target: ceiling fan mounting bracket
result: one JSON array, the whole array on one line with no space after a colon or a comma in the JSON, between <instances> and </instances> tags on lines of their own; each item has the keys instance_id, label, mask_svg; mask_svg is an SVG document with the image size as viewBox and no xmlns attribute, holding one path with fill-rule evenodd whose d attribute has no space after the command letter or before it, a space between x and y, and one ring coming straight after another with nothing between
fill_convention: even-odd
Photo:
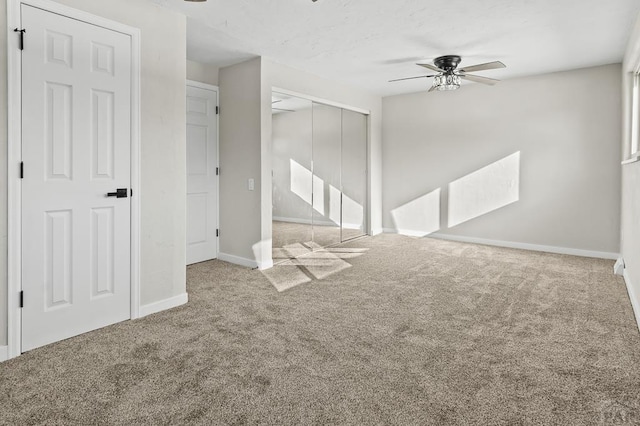
<instances>
[{"instance_id":1,"label":"ceiling fan mounting bracket","mask_svg":"<svg viewBox=\"0 0 640 426\"><path fill-rule=\"evenodd\" d=\"M457 55L446 55L436 58L434 61L434 65L442 70L449 71L455 70L461 61L461 57Z\"/></svg>"}]
</instances>

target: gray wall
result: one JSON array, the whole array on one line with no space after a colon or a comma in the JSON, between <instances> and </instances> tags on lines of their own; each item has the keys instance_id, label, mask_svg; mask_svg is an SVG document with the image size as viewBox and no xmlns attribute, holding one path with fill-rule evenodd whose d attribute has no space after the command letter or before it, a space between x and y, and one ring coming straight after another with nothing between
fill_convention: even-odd
<instances>
[{"instance_id":1,"label":"gray wall","mask_svg":"<svg viewBox=\"0 0 640 426\"><path fill-rule=\"evenodd\" d=\"M424 235L434 232L467 237L613 253L619 253L620 206L620 117L621 113L620 64L504 81L495 86L466 85L456 92L425 92L391 97L383 99L383 195L384 228L413 231L413 235Z\"/></svg>"},{"instance_id":2,"label":"gray wall","mask_svg":"<svg viewBox=\"0 0 640 426\"><path fill-rule=\"evenodd\" d=\"M220 95L220 143L219 147L220 161L220 249L221 255L229 255L253 261L258 260L254 250L260 245L262 238L261 207L261 151L262 135L261 124L262 118L261 59L257 58L243 63L220 69L219 79ZM248 178L255 178L255 191L249 191L247 187ZM268 181L269 189L272 183Z\"/></svg>"},{"instance_id":3,"label":"gray wall","mask_svg":"<svg viewBox=\"0 0 640 426\"><path fill-rule=\"evenodd\" d=\"M630 298L634 308L637 320L640 327L640 161L622 166L621 232L621 255L625 263L625 278ZM633 33L630 39L625 57L622 71L623 83L623 123L622 154L621 159L628 159L631 153L631 105L632 75L640 66L640 19L638 19Z\"/></svg>"},{"instance_id":4,"label":"gray wall","mask_svg":"<svg viewBox=\"0 0 640 426\"><path fill-rule=\"evenodd\" d=\"M186 195L185 134L186 18L182 16L144 0L59 0L57 2L141 29L142 34L141 83L141 214L141 304L147 304L184 293L186 289L185 252L185 199ZM2 145L0 160L1 175L6 177L6 64L6 50L2 49L0 57L0 130ZM0 293L5 299L6 286L6 179L3 178L0 202L0 240ZM6 298L0 306L0 344L6 344ZM0 44L5 47L6 22L5 1L0 6Z\"/></svg>"},{"instance_id":5,"label":"gray wall","mask_svg":"<svg viewBox=\"0 0 640 426\"><path fill-rule=\"evenodd\" d=\"M186 67L187 79L198 82L205 83L217 86L219 81L219 68L214 65L200 63L195 61L187 60Z\"/></svg>"}]
</instances>

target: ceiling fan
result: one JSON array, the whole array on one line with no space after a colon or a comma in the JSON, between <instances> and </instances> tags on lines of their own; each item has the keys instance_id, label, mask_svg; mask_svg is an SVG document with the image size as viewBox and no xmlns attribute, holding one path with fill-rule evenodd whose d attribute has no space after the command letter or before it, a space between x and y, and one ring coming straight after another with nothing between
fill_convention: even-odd
<instances>
[{"instance_id":1,"label":"ceiling fan","mask_svg":"<svg viewBox=\"0 0 640 426\"><path fill-rule=\"evenodd\" d=\"M445 55L435 59L433 64L416 64L436 72L436 74L405 78L390 80L390 82L422 78L434 78L433 84L429 92L436 90L440 91L451 90L459 89L462 79L483 84L492 85L496 84L499 80L489 78L470 74L468 72L472 72L503 68L507 67L502 62L498 61L475 65L457 69L462 59L459 55Z\"/></svg>"}]
</instances>

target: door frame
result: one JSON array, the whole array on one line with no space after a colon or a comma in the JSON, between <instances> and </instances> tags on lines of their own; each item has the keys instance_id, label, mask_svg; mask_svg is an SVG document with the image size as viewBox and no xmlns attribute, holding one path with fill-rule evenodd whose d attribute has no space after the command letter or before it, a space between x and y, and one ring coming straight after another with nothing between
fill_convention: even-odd
<instances>
[{"instance_id":1,"label":"door frame","mask_svg":"<svg viewBox=\"0 0 640 426\"><path fill-rule=\"evenodd\" d=\"M131 262L130 266L131 288L130 319L134 319L140 317L140 123L140 30L135 28L48 0L7 0L7 38L8 152L7 183L8 213L7 306L7 355L9 359L21 355L22 331L21 310L19 306L19 295L22 288L22 239L21 230L22 209L20 169L22 138L21 126L22 120L22 76L21 55L18 45L18 38L13 30L21 27L20 9L22 4L31 6L107 29L131 36L131 187L134 191L131 200ZM28 48L28 37L24 46Z\"/></svg>"},{"instance_id":2,"label":"door frame","mask_svg":"<svg viewBox=\"0 0 640 426\"><path fill-rule=\"evenodd\" d=\"M219 107L219 86L188 79L186 81L186 86L212 91L216 92L216 107ZM220 229L220 193L219 189L220 185L219 173L217 176L215 188L216 196L216 229ZM219 112L216 116L216 166L219 171L220 163L220 140L219 136L220 132ZM215 259L217 259L220 252L219 241L219 237L216 237L216 248ZM186 118L186 110L185 112L185 120Z\"/></svg>"}]
</instances>

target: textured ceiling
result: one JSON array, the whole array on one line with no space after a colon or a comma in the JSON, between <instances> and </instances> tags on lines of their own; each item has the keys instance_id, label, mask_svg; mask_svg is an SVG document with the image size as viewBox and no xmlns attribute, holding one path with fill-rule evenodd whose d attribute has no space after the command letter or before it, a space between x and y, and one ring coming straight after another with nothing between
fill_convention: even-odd
<instances>
[{"instance_id":1,"label":"textured ceiling","mask_svg":"<svg viewBox=\"0 0 640 426\"><path fill-rule=\"evenodd\" d=\"M225 66L256 56L264 56L277 62L327 78L360 87L375 94L386 95L418 91L428 87L430 80L424 79L388 84L389 79L426 74L415 62L427 61L444 54L458 54L464 58L461 66L501 59L507 65L506 69L478 73L493 78L508 78L620 62L633 25L640 9L640 0L395 0L299 0L209 0L205 3L192 3L181 0L151 0L157 4L182 12L188 16L188 56L191 60Z\"/></svg>"}]
</instances>

